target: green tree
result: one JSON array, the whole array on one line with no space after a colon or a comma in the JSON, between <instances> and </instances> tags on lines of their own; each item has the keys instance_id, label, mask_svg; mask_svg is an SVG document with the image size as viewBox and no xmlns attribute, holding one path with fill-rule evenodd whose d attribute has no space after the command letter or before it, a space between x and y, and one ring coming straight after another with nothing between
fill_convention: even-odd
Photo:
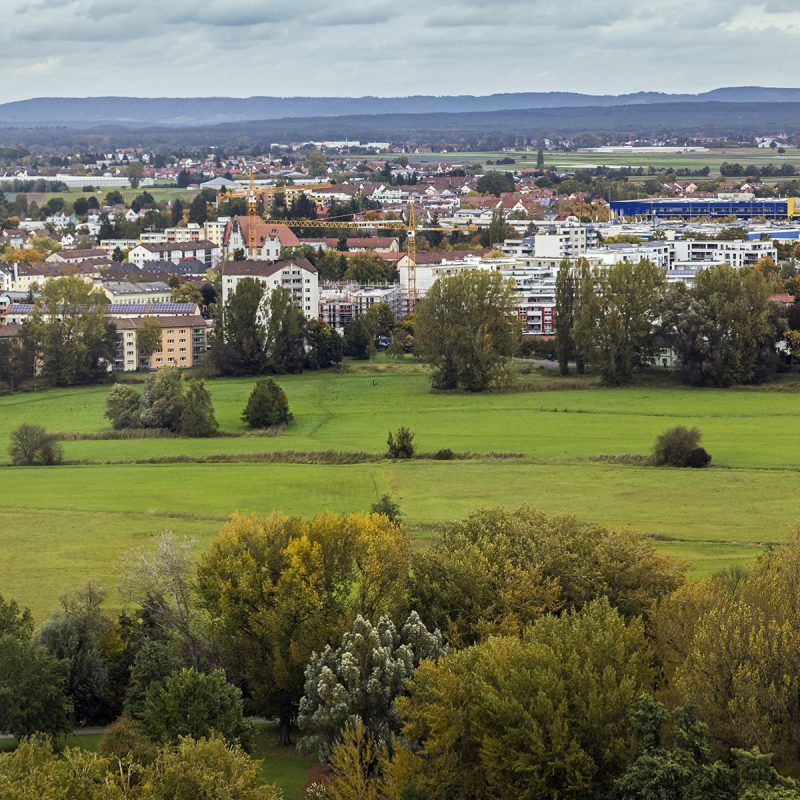
<instances>
[{"instance_id":1,"label":"green tree","mask_svg":"<svg viewBox=\"0 0 800 800\"><path fill-rule=\"evenodd\" d=\"M135 334L137 350L140 356L148 357L162 348L162 331L161 327L155 319L151 317L145 317L138 326Z\"/></svg>"},{"instance_id":2,"label":"green tree","mask_svg":"<svg viewBox=\"0 0 800 800\"><path fill-rule=\"evenodd\" d=\"M400 427L394 432L389 432L387 439L387 457L398 459L408 459L414 457L415 447L413 443L414 435L407 427Z\"/></svg>"},{"instance_id":3,"label":"green tree","mask_svg":"<svg viewBox=\"0 0 800 800\"><path fill-rule=\"evenodd\" d=\"M482 194L492 194L499 197L503 192L513 192L515 188L515 184L513 176L510 172L495 172L488 172L477 179L476 186L476 190Z\"/></svg>"},{"instance_id":4,"label":"green tree","mask_svg":"<svg viewBox=\"0 0 800 800\"><path fill-rule=\"evenodd\" d=\"M778 305L769 302L771 288L761 272L751 269L735 269L726 264L699 271L694 288L674 287L668 292L661 310L661 330L675 351L685 380L692 385L728 386L733 384L761 382L773 374L777 366L775 347L786 328L785 314Z\"/></svg>"},{"instance_id":5,"label":"green tree","mask_svg":"<svg viewBox=\"0 0 800 800\"><path fill-rule=\"evenodd\" d=\"M117 190L112 190L106 194L105 201L105 205L113 206L116 205L124 205L124 199L121 193Z\"/></svg>"},{"instance_id":6,"label":"green tree","mask_svg":"<svg viewBox=\"0 0 800 800\"><path fill-rule=\"evenodd\" d=\"M177 745L163 749L160 757L145 774L142 782L145 794L143 800L237 800L281 800L282 795L274 786L264 785L259 763L250 757L240 747L232 746L221 737L214 735L198 740L183 737Z\"/></svg>"},{"instance_id":7,"label":"green tree","mask_svg":"<svg viewBox=\"0 0 800 800\"><path fill-rule=\"evenodd\" d=\"M800 652L800 621L796 612L797 587L800 583L800 539L796 533L787 544L765 552L740 580L724 582L717 578L706 582L711 598L695 612L686 604L686 615L679 620L685 629L683 650L671 685L689 701L695 704L716 741L725 747L749 748L756 744L762 752L774 753L778 762L794 763L800 745L800 700L796 653ZM674 617L675 608L666 607Z\"/></svg>"},{"instance_id":8,"label":"green tree","mask_svg":"<svg viewBox=\"0 0 800 800\"><path fill-rule=\"evenodd\" d=\"M127 174L131 188L136 189L139 185L144 172L144 167L142 163L138 162L133 162L128 165Z\"/></svg>"},{"instance_id":9,"label":"green tree","mask_svg":"<svg viewBox=\"0 0 800 800\"><path fill-rule=\"evenodd\" d=\"M555 296L555 319L556 337L555 344L560 374L565 376L569 374L569 363L575 353L575 345L573 332L575 317L576 274L567 258L560 263L556 277Z\"/></svg>"},{"instance_id":10,"label":"green tree","mask_svg":"<svg viewBox=\"0 0 800 800\"><path fill-rule=\"evenodd\" d=\"M440 631L429 632L416 613L412 612L399 632L390 618L381 617L375 626L358 615L351 630L345 633L338 647L327 646L320 655L313 655L305 671L305 693L299 704L298 725L304 736L300 743L302 749L316 754L322 762L330 760L332 746L340 740L344 729L360 720L366 732L382 745L388 747L401 728L393 701L404 692L405 682L412 677L423 659L436 659L445 654L446 649Z\"/></svg>"},{"instance_id":11,"label":"green tree","mask_svg":"<svg viewBox=\"0 0 800 800\"><path fill-rule=\"evenodd\" d=\"M233 679L247 680L255 712L279 717L281 744L290 744L289 730L303 692L303 672L313 654L338 641L357 613L369 619L400 614L405 605L410 548L407 532L379 515L336 515L324 512L309 520L274 516L263 518L234 515L202 558L198 570L198 589L204 606L214 621L224 665Z\"/></svg>"},{"instance_id":12,"label":"green tree","mask_svg":"<svg viewBox=\"0 0 800 800\"><path fill-rule=\"evenodd\" d=\"M90 582L77 591L63 594L60 599L60 608L49 615L40 628L39 635L40 642L52 656L66 663L67 671L65 690L73 705L73 720L92 720L104 696L108 681L108 665L102 644L112 627L112 620L101 607L107 593L97 584Z\"/></svg>"},{"instance_id":13,"label":"green tree","mask_svg":"<svg viewBox=\"0 0 800 800\"><path fill-rule=\"evenodd\" d=\"M397 788L410 794L415 789L424 797L495 798L499 800L516 800L521 797L551 799L597 796L608 790L627 762L629 719L639 696L652 679L648 646L641 621L635 619L627 623L603 598L578 612L540 618L519 637L494 637L473 647L451 653L436 663L423 661L408 687L409 696L397 699L404 740L415 744L412 750L397 753L391 774Z\"/></svg>"},{"instance_id":14,"label":"green tree","mask_svg":"<svg viewBox=\"0 0 800 800\"><path fill-rule=\"evenodd\" d=\"M513 512L497 508L481 510L444 526L432 546L414 553L410 584L411 607L418 609L427 627L441 629L455 646L470 644L492 634L516 634L545 614L584 606L593 600L605 596L627 618L650 617L656 602L683 584L682 565L657 552L650 538L626 532L616 532L582 522L568 515L549 516L535 509L524 507Z\"/></svg>"},{"instance_id":15,"label":"green tree","mask_svg":"<svg viewBox=\"0 0 800 800\"><path fill-rule=\"evenodd\" d=\"M46 282L42 290L37 309L32 314L30 333L42 362L42 372L51 383L61 386L98 382L105 377L113 361L116 348L116 327L105 319L106 298L78 277L66 277Z\"/></svg>"},{"instance_id":16,"label":"green tree","mask_svg":"<svg viewBox=\"0 0 800 800\"><path fill-rule=\"evenodd\" d=\"M163 428L176 433L180 428L181 420L185 404L182 375L177 367L164 367L147 375L141 399L141 407L140 418L142 426L148 428Z\"/></svg>"},{"instance_id":17,"label":"green tree","mask_svg":"<svg viewBox=\"0 0 800 800\"><path fill-rule=\"evenodd\" d=\"M516 348L519 336L519 320L517 314L517 301L513 287L497 272L467 271L437 280L418 306L415 316L415 349L433 366L432 385L438 389L461 389L469 391L481 391L509 380L508 362Z\"/></svg>"},{"instance_id":18,"label":"green tree","mask_svg":"<svg viewBox=\"0 0 800 800\"><path fill-rule=\"evenodd\" d=\"M180 657L174 644L169 641L146 640L139 649L132 664L124 702L126 710L135 718L139 718L144 711L146 694L150 686L157 683L163 684L167 677L185 666Z\"/></svg>"},{"instance_id":19,"label":"green tree","mask_svg":"<svg viewBox=\"0 0 800 800\"><path fill-rule=\"evenodd\" d=\"M183 219L184 206L182 201L179 199L175 199L171 204L170 208L172 225L178 225Z\"/></svg>"},{"instance_id":20,"label":"green tree","mask_svg":"<svg viewBox=\"0 0 800 800\"><path fill-rule=\"evenodd\" d=\"M15 391L27 380L34 376L34 351L27 336L18 336L0 339L0 382L5 382L11 392Z\"/></svg>"},{"instance_id":21,"label":"green tree","mask_svg":"<svg viewBox=\"0 0 800 800\"><path fill-rule=\"evenodd\" d=\"M64 692L68 664L53 657L40 645L32 641L28 629L4 633L0 638L0 729L19 738L37 733L56 736L66 733L69 729L68 716L72 706Z\"/></svg>"},{"instance_id":22,"label":"green tree","mask_svg":"<svg viewBox=\"0 0 800 800\"><path fill-rule=\"evenodd\" d=\"M199 305L203 305L203 295L199 288L193 284L187 281L181 283L172 290L172 300L177 303L193 303Z\"/></svg>"},{"instance_id":23,"label":"green tree","mask_svg":"<svg viewBox=\"0 0 800 800\"><path fill-rule=\"evenodd\" d=\"M342 338L335 329L317 319L310 319L306 324L305 368L312 370L328 368L341 362L343 354L343 342Z\"/></svg>"},{"instance_id":24,"label":"green tree","mask_svg":"<svg viewBox=\"0 0 800 800\"><path fill-rule=\"evenodd\" d=\"M263 373L267 364L266 339L266 331L264 323L264 288L261 282L252 278L244 278L238 284L224 305L222 317L222 333L217 335L212 343L211 356L218 370L227 375L255 375Z\"/></svg>"},{"instance_id":25,"label":"green tree","mask_svg":"<svg viewBox=\"0 0 800 800\"><path fill-rule=\"evenodd\" d=\"M309 152L306 161L306 165L309 175L317 177L325 175L327 172L327 164L324 154L319 150L314 149Z\"/></svg>"},{"instance_id":26,"label":"green tree","mask_svg":"<svg viewBox=\"0 0 800 800\"><path fill-rule=\"evenodd\" d=\"M619 800L734 800L733 771L717 758L709 740L707 727L698 720L690 708L677 708L671 716L672 725L668 739L664 742L661 729L668 716L666 710L649 696L643 695L633 715L632 728L634 747L633 756L624 773L616 780L614 795Z\"/></svg>"},{"instance_id":27,"label":"green tree","mask_svg":"<svg viewBox=\"0 0 800 800\"><path fill-rule=\"evenodd\" d=\"M194 437L206 437L214 435L217 431L218 427L211 398L202 381L195 379L190 382L185 397L180 420L179 430L182 435Z\"/></svg>"},{"instance_id":28,"label":"green tree","mask_svg":"<svg viewBox=\"0 0 800 800\"><path fill-rule=\"evenodd\" d=\"M344 280L352 281L364 285L389 283L393 277L394 268L391 264L372 251L366 251L355 254L347 262L347 266L343 276Z\"/></svg>"},{"instance_id":29,"label":"green tree","mask_svg":"<svg viewBox=\"0 0 800 800\"><path fill-rule=\"evenodd\" d=\"M200 193L195 196L190 204L189 213L189 222L198 224L199 225L204 225L208 217L207 205L205 197Z\"/></svg>"},{"instance_id":30,"label":"green tree","mask_svg":"<svg viewBox=\"0 0 800 800\"><path fill-rule=\"evenodd\" d=\"M267 428L288 423L293 418L289 410L288 401L282 388L270 377L256 382L250 395L246 406L242 414L242 420L252 428Z\"/></svg>"},{"instance_id":31,"label":"green tree","mask_svg":"<svg viewBox=\"0 0 800 800\"><path fill-rule=\"evenodd\" d=\"M123 384L116 384L109 392L106 398L106 407L105 416L111 421L113 429L135 428L141 426L141 395L133 387Z\"/></svg>"},{"instance_id":32,"label":"green tree","mask_svg":"<svg viewBox=\"0 0 800 800\"><path fill-rule=\"evenodd\" d=\"M580 311L576 316L576 340L589 361L597 367L606 385L623 385L630 382L635 370L653 358L656 327L666 282L665 271L645 259L637 263L621 263L592 273L593 288L586 282L581 287ZM593 290L594 298L587 296Z\"/></svg>"},{"instance_id":33,"label":"green tree","mask_svg":"<svg viewBox=\"0 0 800 800\"><path fill-rule=\"evenodd\" d=\"M141 720L143 730L153 740L163 743L176 743L181 737L188 736L197 739L210 735L213 731L230 743L236 743L248 750L252 745L252 728L243 716L243 702L240 690L228 682L222 670L215 670L210 673L204 673L191 669L182 669L167 676L164 681L151 683L147 690Z\"/></svg>"},{"instance_id":34,"label":"green tree","mask_svg":"<svg viewBox=\"0 0 800 800\"><path fill-rule=\"evenodd\" d=\"M323 252L317 259L315 265L318 272L319 279L325 281L339 281L343 278L348 267L347 257L337 250L329 249Z\"/></svg>"},{"instance_id":35,"label":"green tree","mask_svg":"<svg viewBox=\"0 0 800 800\"><path fill-rule=\"evenodd\" d=\"M489 247L498 244L502 244L506 238L514 237L515 233L514 229L506 222L503 209L499 207L494 209L489 226L481 234L481 244L485 247Z\"/></svg>"},{"instance_id":36,"label":"green tree","mask_svg":"<svg viewBox=\"0 0 800 800\"><path fill-rule=\"evenodd\" d=\"M536 166L537 170L543 170L545 163L544 152L544 148L540 146L537 150L537 155Z\"/></svg>"},{"instance_id":37,"label":"green tree","mask_svg":"<svg viewBox=\"0 0 800 800\"><path fill-rule=\"evenodd\" d=\"M367 319L371 326L373 331L376 336L389 336L395 324L395 319L390 307L386 303L380 302L370 306L366 315Z\"/></svg>"},{"instance_id":38,"label":"green tree","mask_svg":"<svg viewBox=\"0 0 800 800\"><path fill-rule=\"evenodd\" d=\"M371 358L375 351L375 336L369 321L363 317L357 317L344 324L344 341L343 346L344 354L356 359L365 360Z\"/></svg>"},{"instance_id":39,"label":"green tree","mask_svg":"<svg viewBox=\"0 0 800 800\"><path fill-rule=\"evenodd\" d=\"M278 374L302 372L305 360L305 318L302 311L295 302L292 292L287 288L279 286L273 289L268 300L265 345L268 368Z\"/></svg>"},{"instance_id":40,"label":"green tree","mask_svg":"<svg viewBox=\"0 0 800 800\"><path fill-rule=\"evenodd\" d=\"M12 432L9 450L11 462L14 466L49 466L61 463L63 459L63 449L58 441L42 427L36 425L22 424Z\"/></svg>"}]
</instances>

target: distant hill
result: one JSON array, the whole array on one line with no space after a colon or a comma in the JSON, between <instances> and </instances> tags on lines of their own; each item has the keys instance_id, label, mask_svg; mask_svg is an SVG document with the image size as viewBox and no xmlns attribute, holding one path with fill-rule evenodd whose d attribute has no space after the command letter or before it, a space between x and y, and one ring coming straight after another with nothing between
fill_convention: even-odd
<instances>
[{"instance_id":1,"label":"distant hill","mask_svg":"<svg viewBox=\"0 0 800 800\"><path fill-rule=\"evenodd\" d=\"M474 113L539 109L594 108L660 104L721 102L730 103L800 103L800 88L730 87L697 94L675 94L644 92L619 95L594 95L565 92L542 92L449 96L420 95L405 97L266 97L150 98L122 97L38 98L0 104L0 127L55 126L85 128L101 125L136 127L166 126L185 127L254 121L318 117L348 117L368 115L388 115Z\"/></svg>"},{"instance_id":2,"label":"distant hill","mask_svg":"<svg viewBox=\"0 0 800 800\"><path fill-rule=\"evenodd\" d=\"M600 142L616 137L623 139L661 136L688 139L700 134L738 139L784 131L790 135L800 134L800 102L685 102L645 103L627 105L507 110L453 113L352 115L243 121L187 126L96 124L90 127L49 126L31 124L0 128L0 146L104 148L110 144L121 147L236 146L268 146L272 143L317 140L337 140L384 141L421 145L495 148L514 145L522 137L534 139L546 137L599 137Z\"/></svg>"}]
</instances>

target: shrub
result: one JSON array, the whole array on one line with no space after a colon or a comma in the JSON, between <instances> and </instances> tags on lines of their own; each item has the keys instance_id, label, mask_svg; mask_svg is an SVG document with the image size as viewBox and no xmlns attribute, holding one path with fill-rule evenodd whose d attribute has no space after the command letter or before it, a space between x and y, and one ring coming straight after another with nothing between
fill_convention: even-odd
<instances>
[{"instance_id":1,"label":"shrub","mask_svg":"<svg viewBox=\"0 0 800 800\"><path fill-rule=\"evenodd\" d=\"M141 401L142 406L141 415L141 423L143 427L154 428L165 428L172 431L176 431L180 429L181 418L185 402L183 394L182 376L177 367L163 367L155 372L149 374L146 379Z\"/></svg>"},{"instance_id":2,"label":"shrub","mask_svg":"<svg viewBox=\"0 0 800 800\"><path fill-rule=\"evenodd\" d=\"M414 434L407 428L401 427L394 433L390 432L387 439L387 454L388 458L405 459L412 458L414 454L415 450L413 443Z\"/></svg>"},{"instance_id":3,"label":"shrub","mask_svg":"<svg viewBox=\"0 0 800 800\"><path fill-rule=\"evenodd\" d=\"M284 392L273 379L267 378L258 381L254 386L242 415L242 420L252 428L265 428L287 423L292 418L289 410L288 401Z\"/></svg>"},{"instance_id":4,"label":"shrub","mask_svg":"<svg viewBox=\"0 0 800 800\"><path fill-rule=\"evenodd\" d=\"M697 447L689 453L687 460L686 466L692 468L705 468L711 461L711 455L702 447Z\"/></svg>"},{"instance_id":5,"label":"shrub","mask_svg":"<svg viewBox=\"0 0 800 800\"><path fill-rule=\"evenodd\" d=\"M211 398L202 381L193 379L190 384L186 395L180 421L180 433L186 436L197 437L208 437L216 433L218 427Z\"/></svg>"},{"instance_id":6,"label":"shrub","mask_svg":"<svg viewBox=\"0 0 800 800\"><path fill-rule=\"evenodd\" d=\"M198 739L216 732L228 742L238 744L247 750L251 747L253 731L251 725L243 716L243 702L240 690L228 682L222 669L205 674L191 669L183 669L169 675L164 681L151 684L147 691L141 721L142 730L152 739L160 743L178 742L181 737L188 736Z\"/></svg>"},{"instance_id":7,"label":"shrub","mask_svg":"<svg viewBox=\"0 0 800 800\"><path fill-rule=\"evenodd\" d=\"M107 395L105 416L110 420L114 429L134 428L140 425L141 409L141 396L133 387L121 384L116 384Z\"/></svg>"},{"instance_id":8,"label":"shrub","mask_svg":"<svg viewBox=\"0 0 800 800\"><path fill-rule=\"evenodd\" d=\"M701 435L700 431L696 428L689 429L683 426L678 426L664 432L656 441L653 458L653 463L658 466L687 467L691 466L698 467L706 466L710 462L711 458L705 450L699 446Z\"/></svg>"},{"instance_id":9,"label":"shrub","mask_svg":"<svg viewBox=\"0 0 800 800\"><path fill-rule=\"evenodd\" d=\"M150 738L145 735L138 724L126 711L117 720L107 727L98 745L98 753L107 756L112 756L122 759L130 759L141 764L149 764L156 760L157 748Z\"/></svg>"},{"instance_id":10,"label":"shrub","mask_svg":"<svg viewBox=\"0 0 800 800\"><path fill-rule=\"evenodd\" d=\"M40 426L23 424L13 431L11 436L10 455L12 464L16 466L53 465L61 463L63 459L63 449L53 436Z\"/></svg>"},{"instance_id":11,"label":"shrub","mask_svg":"<svg viewBox=\"0 0 800 800\"><path fill-rule=\"evenodd\" d=\"M399 504L388 495L384 494L379 500L371 506L371 513L376 514L384 514L391 522L395 523L400 521L402 514Z\"/></svg>"},{"instance_id":12,"label":"shrub","mask_svg":"<svg viewBox=\"0 0 800 800\"><path fill-rule=\"evenodd\" d=\"M453 450L449 448L446 448L435 451L432 455L432 458L436 460L452 460L456 458L456 456Z\"/></svg>"}]
</instances>

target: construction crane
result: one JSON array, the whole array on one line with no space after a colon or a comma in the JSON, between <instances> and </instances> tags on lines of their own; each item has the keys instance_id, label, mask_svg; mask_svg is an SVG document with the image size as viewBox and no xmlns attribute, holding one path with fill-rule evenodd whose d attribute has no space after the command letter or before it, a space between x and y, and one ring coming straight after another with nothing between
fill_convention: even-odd
<instances>
[{"instance_id":1,"label":"construction crane","mask_svg":"<svg viewBox=\"0 0 800 800\"><path fill-rule=\"evenodd\" d=\"M275 186L255 186L255 172L251 169L249 173L249 184L247 188L222 191L217 194L217 206L226 199L241 198L246 199L248 223L248 235L247 250L249 258L256 257L258 250L256 224L260 217L258 213L258 202L266 197L270 197L280 194L292 193L301 194L307 191L330 189L331 185L327 183L299 185L293 185L279 184Z\"/></svg>"},{"instance_id":2,"label":"construction crane","mask_svg":"<svg viewBox=\"0 0 800 800\"><path fill-rule=\"evenodd\" d=\"M406 249L408 266L407 309L409 314L413 312L417 302L416 271L416 237L418 233L441 231L445 232L462 231L475 232L478 228L473 224L461 227L447 227L439 226L418 228L415 209L413 203L409 203L407 207L406 220L337 221L331 218L323 219L292 219L275 221L288 227L330 229L339 229L348 228L358 230L365 230L375 229L400 231L406 233Z\"/></svg>"},{"instance_id":3,"label":"construction crane","mask_svg":"<svg viewBox=\"0 0 800 800\"><path fill-rule=\"evenodd\" d=\"M274 220L275 224L283 224L289 227L328 229L376 229L393 230L405 232L408 267L407 307L409 313L413 312L417 298L416 275L416 234L428 231L476 231L478 226L472 225L461 227L435 227L417 228L416 214L413 203L408 203L406 220L340 221L331 218L323 219L298 219ZM258 253L258 244L256 232L256 224L261 218L258 212L258 202L264 198L291 191L299 194L308 191L331 189L331 184L281 185L266 187L255 186L254 173L251 169L249 175L249 186L245 189L219 192L217 196L218 204L226 199L243 198L247 201L248 232L247 251L250 258L256 257Z\"/></svg>"}]
</instances>

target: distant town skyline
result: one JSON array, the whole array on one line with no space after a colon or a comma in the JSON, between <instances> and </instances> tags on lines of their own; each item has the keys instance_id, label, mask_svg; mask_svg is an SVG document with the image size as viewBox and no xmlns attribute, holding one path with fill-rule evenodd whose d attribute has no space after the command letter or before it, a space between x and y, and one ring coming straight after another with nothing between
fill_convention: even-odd
<instances>
[{"instance_id":1,"label":"distant town skyline","mask_svg":"<svg viewBox=\"0 0 800 800\"><path fill-rule=\"evenodd\" d=\"M789 87L798 83L793 70L800 15L796 0L659 0L577 0L565 5L546 0L460 0L456 3L390 2L386 0L343 0L335 5L319 0L203 0L173 0L169 3L144 0L124 6L99 0L2 0L0 34L1 102L44 96L339 96L435 94L483 94L524 91L571 91L598 94L615 94L640 91L701 92L722 86L753 85Z\"/></svg>"}]
</instances>

